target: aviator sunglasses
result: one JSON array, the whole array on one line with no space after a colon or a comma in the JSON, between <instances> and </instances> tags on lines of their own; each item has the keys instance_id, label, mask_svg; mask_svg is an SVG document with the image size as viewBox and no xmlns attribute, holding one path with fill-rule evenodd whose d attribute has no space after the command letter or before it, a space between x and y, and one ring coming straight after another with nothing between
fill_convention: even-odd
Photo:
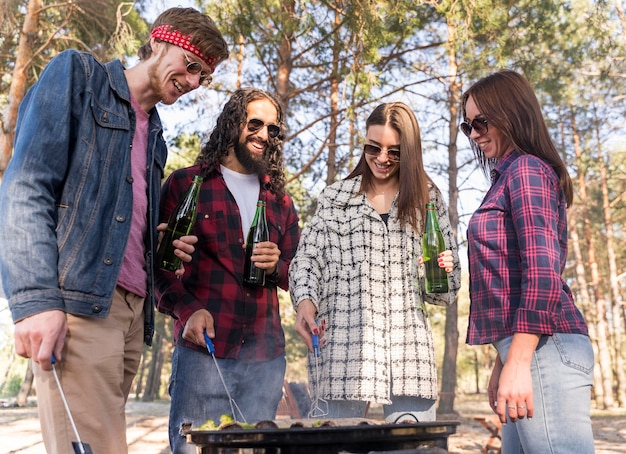
<instances>
[{"instance_id":1,"label":"aviator sunglasses","mask_svg":"<svg viewBox=\"0 0 626 454\"><path fill-rule=\"evenodd\" d=\"M385 150L387 154L388 160L391 162L400 162L400 150L394 149L382 148L376 145L370 144L365 144L363 149L365 154L376 157L379 156L382 151Z\"/></svg>"},{"instance_id":2,"label":"aviator sunglasses","mask_svg":"<svg viewBox=\"0 0 626 454\"><path fill-rule=\"evenodd\" d=\"M248 131L252 133L256 133L262 129L263 127L267 126L268 136L273 139L279 136L280 132L280 128L277 124L267 123L267 124L262 121L258 119L249 119L246 126Z\"/></svg>"},{"instance_id":3,"label":"aviator sunglasses","mask_svg":"<svg viewBox=\"0 0 626 454\"><path fill-rule=\"evenodd\" d=\"M460 124L460 128L463 133L468 137L470 137L472 130L475 130L478 135L485 135L488 131L488 120L483 118L475 118L470 122L464 121Z\"/></svg>"},{"instance_id":4,"label":"aviator sunglasses","mask_svg":"<svg viewBox=\"0 0 626 454\"><path fill-rule=\"evenodd\" d=\"M203 87L208 87L212 81L212 76L203 71L202 70L202 66L200 63L190 60L184 49L181 49L187 62L186 69L189 74L195 75L200 74L199 82Z\"/></svg>"}]
</instances>

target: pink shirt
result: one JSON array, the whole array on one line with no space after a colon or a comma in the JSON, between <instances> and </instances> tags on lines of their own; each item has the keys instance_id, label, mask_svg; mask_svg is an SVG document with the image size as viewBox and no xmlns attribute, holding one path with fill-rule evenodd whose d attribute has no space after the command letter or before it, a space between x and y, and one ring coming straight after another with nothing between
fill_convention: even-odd
<instances>
[{"instance_id":1,"label":"pink shirt","mask_svg":"<svg viewBox=\"0 0 626 454\"><path fill-rule=\"evenodd\" d=\"M147 194L146 167L148 138L149 114L142 110L135 98L131 96L131 103L136 115L136 125L131 152L131 170L133 181L133 209L130 233L127 244L120 274L118 281L118 285L130 292L143 297L147 296L147 277L145 255L145 244L144 240L147 228L147 215L148 203Z\"/></svg>"}]
</instances>

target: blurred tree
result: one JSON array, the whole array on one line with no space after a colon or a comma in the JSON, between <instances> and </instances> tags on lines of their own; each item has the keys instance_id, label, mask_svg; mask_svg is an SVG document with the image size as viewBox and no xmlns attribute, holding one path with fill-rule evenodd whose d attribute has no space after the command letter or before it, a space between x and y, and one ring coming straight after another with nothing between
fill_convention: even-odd
<instances>
[{"instance_id":1,"label":"blurred tree","mask_svg":"<svg viewBox=\"0 0 626 454\"><path fill-rule=\"evenodd\" d=\"M1 3L3 22L0 32L0 93L9 93L2 102L7 104L0 114L0 180L11 157L18 107L27 90L37 79L39 75L50 59L63 50L70 48L77 48L91 52L104 61L115 55L125 54L138 47L139 43L134 39L134 33L145 36L147 27L133 7L133 3L119 0L81 0L63 3L54 3L48 0L8 0Z\"/></svg>"}]
</instances>

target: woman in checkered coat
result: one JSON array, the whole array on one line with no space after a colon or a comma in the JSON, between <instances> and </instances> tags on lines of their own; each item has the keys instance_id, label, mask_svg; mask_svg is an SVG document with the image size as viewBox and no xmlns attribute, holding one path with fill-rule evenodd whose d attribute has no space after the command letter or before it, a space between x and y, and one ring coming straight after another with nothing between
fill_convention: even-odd
<instances>
[{"instance_id":1,"label":"woman in checkered coat","mask_svg":"<svg viewBox=\"0 0 626 454\"><path fill-rule=\"evenodd\" d=\"M460 283L460 270L456 242L440 191L424 171L419 127L413 111L402 102L379 105L368 118L364 152L354 170L348 177L325 188L319 197L317 211L303 230L298 249L290 267L290 291L297 314L296 330L311 349L312 332L320 335L322 348L318 360L319 384L314 369L316 361L311 352L309 363L309 381L322 398L328 401L329 417L364 417L368 402L383 403L387 421L394 421L403 413L411 413L420 421L434 420L438 389L433 339L424 303L449 305L455 302ZM449 294L427 294L425 290L421 240L425 216L425 204L434 202L447 249L439 258L439 265L449 273Z\"/></svg>"}]
</instances>

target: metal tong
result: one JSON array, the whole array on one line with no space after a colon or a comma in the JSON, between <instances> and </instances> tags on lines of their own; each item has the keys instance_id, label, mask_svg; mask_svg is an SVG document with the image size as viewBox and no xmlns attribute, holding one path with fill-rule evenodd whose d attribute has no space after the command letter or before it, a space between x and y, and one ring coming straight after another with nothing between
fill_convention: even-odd
<instances>
[{"instance_id":1,"label":"metal tong","mask_svg":"<svg viewBox=\"0 0 626 454\"><path fill-rule=\"evenodd\" d=\"M235 408L240 416L242 422L247 423L246 419L235 401L232 397L229 391L225 381L222 374L215 355L215 349L212 341L204 329L203 333L205 341L207 345L207 349L213 358L217 371L226 393L228 397L233 419L238 422L237 414L235 412Z\"/></svg>"},{"instance_id":2,"label":"metal tong","mask_svg":"<svg viewBox=\"0 0 626 454\"><path fill-rule=\"evenodd\" d=\"M311 407L308 416L311 418L316 418L326 416L328 413L328 402L324 399L320 397L320 382L319 359L321 352L319 342L319 334L312 334L312 346L315 359L315 382L313 392L313 398Z\"/></svg>"},{"instance_id":3,"label":"metal tong","mask_svg":"<svg viewBox=\"0 0 626 454\"><path fill-rule=\"evenodd\" d=\"M72 446L75 454L93 454L91 448L88 444L82 442L70 410L66 397L64 393L55 367L56 358L53 352L51 359L53 375L57 385L67 414L73 430L75 435L77 439L77 442L72 442Z\"/></svg>"}]
</instances>

